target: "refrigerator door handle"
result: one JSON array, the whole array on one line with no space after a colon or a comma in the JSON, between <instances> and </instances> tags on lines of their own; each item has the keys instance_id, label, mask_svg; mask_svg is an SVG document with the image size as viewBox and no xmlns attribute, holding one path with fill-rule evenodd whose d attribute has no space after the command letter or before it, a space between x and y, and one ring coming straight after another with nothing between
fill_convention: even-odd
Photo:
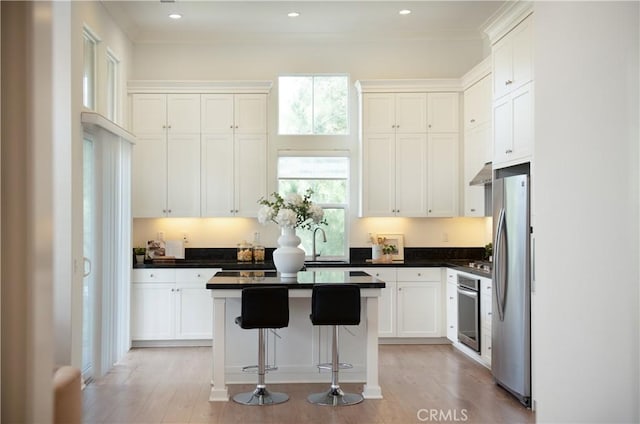
<instances>
[{"instance_id":1,"label":"refrigerator door handle","mask_svg":"<svg viewBox=\"0 0 640 424\"><path fill-rule=\"evenodd\" d=\"M495 246L496 250L495 254L496 254L495 272L496 278L495 286L496 290L496 301L498 308L498 315L501 322L504 318L504 300L503 274L501 268L503 267L504 257L502 250L503 250L503 242L502 244L505 222L505 209L501 207L499 215L497 226Z\"/></svg>"}]
</instances>

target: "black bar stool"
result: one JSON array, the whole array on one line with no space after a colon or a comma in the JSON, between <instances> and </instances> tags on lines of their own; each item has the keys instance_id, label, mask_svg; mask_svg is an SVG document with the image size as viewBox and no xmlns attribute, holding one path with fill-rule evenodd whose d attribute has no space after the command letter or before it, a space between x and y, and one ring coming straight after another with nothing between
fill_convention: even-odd
<instances>
[{"instance_id":1,"label":"black bar stool","mask_svg":"<svg viewBox=\"0 0 640 424\"><path fill-rule=\"evenodd\" d=\"M265 362L265 337L267 329L283 328L288 326L289 320L288 288L284 287L264 286L266 287L250 287L242 289L241 308L241 315L234 320L242 329L258 329L258 382L255 390L238 394L233 397L233 401L247 405L265 405L282 403L289 399L288 394L276 392L269 392L266 387L265 380L266 367Z\"/></svg>"},{"instance_id":2,"label":"black bar stool","mask_svg":"<svg viewBox=\"0 0 640 424\"><path fill-rule=\"evenodd\" d=\"M338 325L358 325L360 321L361 300L359 286L351 284L328 284L324 285L314 285L312 291L312 311L310 317L313 325L332 325L332 356L331 369L332 373L331 386L328 391L308 395L308 401L314 404L336 406L353 405L363 401L363 395L351 393L344 393L339 385L338 376L341 366L338 353Z\"/></svg>"}]
</instances>

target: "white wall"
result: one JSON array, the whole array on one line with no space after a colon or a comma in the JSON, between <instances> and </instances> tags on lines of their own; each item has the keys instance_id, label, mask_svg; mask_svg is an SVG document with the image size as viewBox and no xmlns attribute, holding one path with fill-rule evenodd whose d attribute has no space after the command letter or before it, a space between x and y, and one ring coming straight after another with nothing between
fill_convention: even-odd
<instances>
[{"instance_id":1,"label":"white wall","mask_svg":"<svg viewBox=\"0 0 640 424\"><path fill-rule=\"evenodd\" d=\"M536 291L533 297L533 380L538 422L640 422L639 401L639 221L638 206L639 130L639 2L540 2L535 4L535 167L533 185L535 215L533 221L536 244Z\"/></svg>"},{"instance_id":2,"label":"white wall","mask_svg":"<svg viewBox=\"0 0 640 424\"><path fill-rule=\"evenodd\" d=\"M53 111L55 115L54 186L54 283L54 302L55 362L59 364L70 364L80 368L82 357L82 286L83 264L83 192L82 188L83 150L82 127L80 121L80 114L82 110L82 82L83 56L82 31L85 24L101 39L97 51L98 90L96 96L98 112L106 115L106 71L105 49L110 48L121 61L121 98L123 102L122 115L125 115L124 106L126 98L126 80L128 76L128 66L131 62L132 45L98 2L73 2L68 4L68 10L65 15L56 18L55 89L56 106ZM58 9L66 6L61 2Z\"/></svg>"},{"instance_id":3,"label":"white wall","mask_svg":"<svg viewBox=\"0 0 640 424\"><path fill-rule=\"evenodd\" d=\"M486 43L482 40L419 40L399 41L395 40L371 42L327 39L320 40L293 39L274 42L251 42L184 44L136 44L132 79L199 80L272 80L274 84L269 100L268 193L276 190L275 166L278 149L308 150L335 149L349 150L351 159L351 176L350 247L367 246L367 233L404 233L406 246L413 247L421 246L438 247L482 246L491 240L491 231L486 219L357 219L358 179L358 98L352 85L350 115L351 135L338 137L303 137L281 136L277 135L277 77L284 73L349 73L352 83L360 79L459 78L484 58ZM189 231L191 247L232 247L243 239L252 240L254 231L261 231L263 244L276 247L277 228L259 226L255 220L237 219L179 219L142 220L134 219L134 245L140 245L163 230L166 239L182 238L182 232Z\"/></svg>"}]
</instances>

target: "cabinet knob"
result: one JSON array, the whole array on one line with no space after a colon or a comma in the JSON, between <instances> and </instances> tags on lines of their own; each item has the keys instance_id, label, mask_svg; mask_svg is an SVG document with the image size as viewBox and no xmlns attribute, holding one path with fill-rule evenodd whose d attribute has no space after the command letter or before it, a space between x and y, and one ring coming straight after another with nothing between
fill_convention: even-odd
<instances>
[{"instance_id":1,"label":"cabinet knob","mask_svg":"<svg viewBox=\"0 0 640 424\"><path fill-rule=\"evenodd\" d=\"M232 125L230 125L230 129L233 129L235 127Z\"/></svg>"},{"instance_id":2,"label":"cabinet knob","mask_svg":"<svg viewBox=\"0 0 640 424\"><path fill-rule=\"evenodd\" d=\"M470 123L474 123L477 121L475 119L471 119L470 122Z\"/></svg>"},{"instance_id":3,"label":"cabinet knob","mask_svg":"<svg viewBox=\"0 0 640 424\"><path fill-rule=\"evenodd\" d=\"M171 129L172 128L171 125L168 125L168 128Z\"/></svg>"},{"instance_id":4,"label":"cabinet knob","mask_svg":"<svg viewBox=\"0 0 640 424\"><path fill-rule=\"evenodd\" d=\"M427 211L430 213L433 211L430 209Z\"/></svg>"},{"instance_id":5,"label":"cabinet knob","mask_svg":"<svg viewBox=\"0 0 640 424\"><path fill-rule=\"evenodd\" d=\"M487 286L486 289L489 290L491 289L491 286Z\"/></svg>"},{"instance_id":6,"label":"cabinet knob","mask_svg":"<svg viewBox=\"0 0 640 424\"><path fill-rule=\"evenodd\" d=\"M507 86L513 83L513 81L511 80L506 80L505 82L505 86Z\"/></svg>"},{"instance_id":7,"label":"cabinet knob","mask_svg":"<svg viewBox=\"0 0 640 424\"><path fill-rule=\"evenodd\" d=\"M398 291L402 291L402 290L401 286L399 289L398 287Z\"/></svg>"},{"instance_id":8,"label":"cabinet knob","mask_svg":"<svg viewBox=\"0 0 640 424\"><path fill-rule=\"evenodd\" d=\"M167 212L170 213L173 211L170 209L168 209Z\"/></svg>"},{"instance_id":9,"label":"cabinet knob","mask_svg":"<svg viewBox=\"0 0 640 424\"><path fill-rule=\"evenodd\" d=\"M512 152L512 150L510 149L508 149L506 150L505 151L506 154L511 154Z\"/></svg>"},{"instance_id":10,"label":"cabinet knob","mask_svg":"<svg viewBox=\"0 0 640 424\"><path fill-rule=\"evenodd\" d=\"M488 346L487 349L490 350L491 350L491 346Z\"/></svg>"},{"instance_id":11,"label":"cabinet knob","mask_svg":"<svg viewBox=\"0 0 640 424\"><path fill-rule=\"evenodd\" d=\"M451 326L448 327L452 329L454 328L452 324Z\"/></svg>"},{"instance_id":12,"label":"cabinet knob","mask_svg":"<svg viewBox=\"0 0 640 424\"><path fill-rule=\"evenodd\" d=\"M471 212L475 212L477 210L475 208L471 208L470 210Z\"/></svg>"},{"instance_id":13,"label":"cabinet knob","mask_svg":"<svg viewBox=\"0 0 640 424\"><path fill-rule=\"evenodd\" d=\"M421 276L421 273L417 273L418 276Z\"/></svg>"},{"instance_id":14,"label":"cabinet knob","mask_svg":"<svg viewBox=\"0 0 640 424\"><path fill-rule=\"evenodd\" d=\"M197 274L197 277L200 278L201 276L201 274Z\"/></svg>"},{"instance_id":15,"label":"cabinet knob","mask_svg":"<svg viewBox=\"0 0 640 424\"><path fill-rule=\"evenodd\" d=\"M377 278L379 275L379 273L374 274L376 275Z\"/></svg>"},{"instance_id":16,"label":"cabinet knob","mask_svg":"<svg viewBox=\"0 0 640 424\"><path fill-rule=\"evenodd\" d=\"M149 276L150 278L154 278L154 274L150 274Z\"/></svg>"},{"instance_id":17,"label":"cabinet knob","mask_svg":"<svg viewBox=\"0 0 640 424\"><path fill-rule=\"evenodd\" d=\"M490 315L488 316L492 315L492 312L488 312L487 315Z\"/></svg>"},{"instance_id":18,"label":"cabinet knob","mask_svg":"<svg viewBox=\"0 0 640 424\"><path fill-rule=\"evenodd\" d=\"M452 296L448 298L451 300L452 300L455 298Z\"/></svg>"},{"instance_id":19,"label":"cabinet knob","mask_svg":"<svg viewBox=\"0 0 640 424\"><path fill-rule=\"evenodd\" d=\"M162 125L162 128L165 129L168 127L166 125Z\"/></svg>"}]
</instances>

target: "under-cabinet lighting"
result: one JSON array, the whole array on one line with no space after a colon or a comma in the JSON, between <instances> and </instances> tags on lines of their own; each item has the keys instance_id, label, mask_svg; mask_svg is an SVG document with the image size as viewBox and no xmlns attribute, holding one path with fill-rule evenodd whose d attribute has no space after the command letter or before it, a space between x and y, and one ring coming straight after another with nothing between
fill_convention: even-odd
<instances>
[{"instance_id":1,"label":"under-cabinet lighting","mask_svg":"<svg viewBox=\"0 0 640 424\"><path fill-rule=\"evenodd\" d=\"M404 9L397 12L401 15L408 15L412 13L412 11L408 9Z\"/></svg>"},{"instance_id":2,"label":"under-cabinet lighting","mask_svg":"<svg viewBox=\"0 0 640 424\"><path fill-rule=\"evenodd\" d=\"M300 13L298 12L289 12L287 16L290 17L296 17L300 16Z\"/></svg>"},{"instance_id":3,"label":"under-cabinet lighting","mask_svg":"<svg viewBox=\"0 0 640 424\"><path fill-rule=\"evenodd\" d=\"M178 13L172 13L168 15L169 17L170 18L175 20L183 18L182 17L182 15Z\"/></svg>"}]
</instances>

